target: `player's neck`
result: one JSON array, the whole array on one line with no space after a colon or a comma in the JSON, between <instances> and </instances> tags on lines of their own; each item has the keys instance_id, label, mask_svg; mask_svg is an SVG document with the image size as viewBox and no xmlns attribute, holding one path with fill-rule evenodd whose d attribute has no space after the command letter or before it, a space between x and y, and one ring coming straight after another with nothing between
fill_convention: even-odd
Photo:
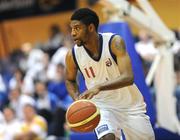
<instances>
[{"instance_id":1,"label":"player's neck","mask_svg":"<svg viewBox=\"0 0 180 140\"><path fill-rule=\"evenodd\" d=\"M87 44L85 44L86 49L87 49L93 54L94 53L98 53L99 51L99 46L100 48L99 43L100 45L99 40L99 36L97 32L96 34L90 35L88 40Z\"/></svg>"}]
</instances>

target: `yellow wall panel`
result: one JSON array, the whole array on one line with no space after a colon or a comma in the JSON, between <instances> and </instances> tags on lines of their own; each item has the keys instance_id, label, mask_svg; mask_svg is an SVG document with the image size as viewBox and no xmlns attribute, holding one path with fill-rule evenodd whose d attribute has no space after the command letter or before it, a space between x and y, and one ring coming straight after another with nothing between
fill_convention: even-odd
<instances>
[{"instance_id":1,"label":"yellow wall panel","mask_svg":"<svg viewBox=\"0 0 180 140\"><path fill-rule=\"evenodd\" d=\"M180 27L180 0L150 0L151 3L154 8L157 12L158 14L165 23L169 28L174 29Z\"/></svg>"},{"instance_id":2,"label":"yellow wall panel","mask_svg":"<svg viewBox=\"0 0 180 140\"><path fill-rule=\"evenodd\" d=\"M66 30L66 25L69 21L70 16L71 12L66 12L68 13L57 14L49 16L34 17L30 18L26 18L18 20L14 20L6 21L2 23L5 31L6 31L6 33L5 35L7 39L8 45L11 51L16 48L19 48L22 43L26 42L30 42L34 44L34 43L39 42L43 42L43 43L47 41L49 32L49 29L52 24L58 24L61 28L64 33Z\"/></svg>"}]
</instances>

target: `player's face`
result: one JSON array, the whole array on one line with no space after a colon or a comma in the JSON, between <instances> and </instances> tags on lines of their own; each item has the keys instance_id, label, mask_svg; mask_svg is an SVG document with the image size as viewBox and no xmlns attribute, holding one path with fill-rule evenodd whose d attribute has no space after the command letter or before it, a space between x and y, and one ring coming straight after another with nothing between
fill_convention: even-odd
<instances>
[{"instance_id":1,"label":"player's face","mask_svg":"<svg viewBox=\"0 0 180 140\"><path fill-rule=\"evenodd\" d=\"M72 36L75 43L76 44L78 45L76 46L81 46L85 44L86 44L86 40L88 39L88 33L87 26L79 21L77 20L72 20L70 25L72 29L71 32L71 36Z\"/></svg>"}]
</instances>

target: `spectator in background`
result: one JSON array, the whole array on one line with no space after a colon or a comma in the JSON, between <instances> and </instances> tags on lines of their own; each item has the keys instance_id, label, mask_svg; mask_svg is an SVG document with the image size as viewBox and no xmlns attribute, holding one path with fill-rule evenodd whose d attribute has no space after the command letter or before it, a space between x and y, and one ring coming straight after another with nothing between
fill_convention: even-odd
<instances>
[{"instance_id":1,"label":"spectator in background","mask_svg":"<svg viewBox=\"0 0 180 140\"><path fill-rule=\"evenodd\" d=\"M26 94L32 95L34 91L34 88L33 81L36 76L45 69L44 59L45 55L43 51L39 48L35 47L33 47L31 43L24 43L21 48L23 53L24 53L26 57L25 56L24 62L27 62L22 64L24 64L23 67L25 68L23 68L26 73L24 77L22 89L22 92Z\"/></svg>"},{"instance_id":2,"label":"spectator in background","mask_svg":"<svg viewBox=\"0 0 180 140\"><path fill-rule=\"evenodd\" d=\"M54 24L50 27L49 32L49 37L48 41L45 45L45 49L47 50L51 57L54 53L55 53L58 48L62 46L64 37L64 35L62 34L60 26L56 25L58 24Z\"/></svg>"},{"instance_id":3,"label":"spectator in background","mask_svg":"<svg viewBox=\"0 0 180 140\"><path fill-rule=\"evenodd\" d=\"M2 125L3 125L3 128L0 135L0 139L5 140L13 140L13 139L17 132L18 133L20 130L20 123L17 119L15 115L15 113L13 109L9 107L5 107L3 110L3 113L5 121Z\"/></svg>"},{"instance_id":4,"label":"spectator in background","mask_svg":"<svg viewBox=\"0 0 180 140\"><path fill-rule=\"evenodd\" d=\"M0 72L0 93L4 93L8 90L7 89L2 76Z\"/></svg>"},{"instance_id":5,"label":"spectator in background","mask_svg":"<svg viewBox=\"0 0 180 140\"><path fill-rule=\"evenodd\" d=\"M174 55L179 55L180 55L180 27L176 30L174 30L175 35L176 39L172 46L172 51ZM176 57L177 56L175 56L175 57Z\"/></svg>"},{"instance_id":6,"label":"spectator in background","mask_svg":"<svg viewBox=\"0 0 180 140\"><path fill-rule=\"evenodd\" d=\"M177 115L180 121L180 40L177 40L174 45L172 49L173 49L174 57L174 67L176 79L175 95L177 98L177 103L176 101L177 107Z\"/></svg>"},{"instance_id":7,"label":"spectator in background","mask_svg":"<svg viewBox=\"0 0 180 140\"><path fill-rule=\"evenodd\" d=\"M56 79L53 80L48 83L48 90L53 93L55 93L58 98L59 98L59 103L62 105L60 106L66 110L68 107L73 101L71 97L69 96L65 83L65 68L64 68L65 66L61 63L60 62L57 66L56 71Z\"/></svg>"},{"instance_id":8,"label":"spectator in background","mask_svg":"<svg viewBox=\"0 0 180 140\"><path fill-rule=\"evenodd\" d=\"M135 48L137 52L141 57L142 59L146 61L151 62L153 61L154 57L158 52L157 49L156 49L152 39L151 38L147 31L143 30L141 30L138 35L139 41L135 44Z\"/></svg>"},{"instance_id":9,"label":"spectator in background","mask_svg":"<svg viewBox=\"0 0 180 140\"><path fill-rule=\"evenodd\" d=\"M1 110L0 111L0 127L2 123L3 124L5 121L4 116Z\"/></svg>"},{"instance_id":10,"label":"spectator in background","mask_svg":"<svg viewBox=\"0 0 180 140\"><path fill-rule=\"evenodd\" d=\"M39 79L44 81L48 80L47 77L48 79L47 74L47 70L49 63L49 55L47 53L43 53L42 57L40 62L35 65L35 66L33 65L31 69L27 70L24 80L23 87L23 93L31 95L34 93L34 83L33 83L35 79Z\"/></svg>"},{"instance_id":11,"label":"spectator in background","mask_svg":"<svg viewBox=\"0 0 180 140\"><path fill-rule=\"evenodd\" d=\"M135 49L137 53L138 53L142 60L144 69L145 76L146 76L151 64L153 61L155 57L158 53L158 50L156 49L154 44L153 41L150 36L145 30L141 30L138 35L139 40L135 45Z\"/></svg>"},{"instance_id":12,"label":"spectator in background","mask_svg":"<svg viewBox=\"0 0 180 140\"><path fill-rule=\"evenodd\" d=\"M53 93L49 92L46 87L46 82L38 80L35 80L34 85L35 83L35 95L36 105L38 113L39 114L44 117L47 121L49 125L50 125L50 124L52 120L53 114L57 109L58 105L58 101L59 101L57 96Z\"/></svg>"},{"instance_id":13,"label":"spectator in background","mask_svg":"<svg viewBox=\"0 0 180 140\"><path fill-rule=\"evenodd\" d=\"M180 119L180 55L179 57L176 55L175 54L174 61L175 62L174 65L175 72L176 80L175 95L177 99L177 103L176 101L177 107L177 114L179 121Z\"/></svg>"},{"instance_id":14,"label":"spectator in background","mask_svg":"<svg viewBox=\"0 0 180 140\"><path fill-rule=\"evenodd\" d=\"M37 66L37 68L33 75L32 76L33 79L40 79L42 81L47 81L48 79L47 75L47 71L49 64L49 55L46 53L43 54L43 55L41 64L39 68Z\"/></svg>"},{"instance_id":15,"label":"spectator in background","mask_svg":"<svg viewBox=\"0 0 180 140\"><path fill-rule=\"evenodd\" d=\"M72 37L71 39L68 35L64 38L63 45L63 46L56 51L52 57L48 68L47 74L49 79L52 80L56 79L57 77L56 78L56 73L57 65L61 63L61 64L65 65L65 57L69 49L70 50L72 48L73 44Z\"/></svg>"},{"instance_id":16,"label":"spectator in background","mask_svg":"<svg viewBox=\"0 0 180 140\"><path fill-rule=\"evenodd\" d=\"M24 61L26 57L24 53L20 47L18 48L17 48L10 53L9 58L12 64L10 64L14 66L13 67L17 68L18 67L24 70L23 67L24 69L24 64L27 62L24 62Z\"/></svg>"},{"instance_id":17,"label":"spectator in background","mask_svg":"<svg viewBox=\"0 0 180 140\"><path fill-rule=\"evenodd\" d=\"M178 28L176 29L178 30L174 30L175 34L177 40L180 40L180 27Z\"/></svg>"},{"instance_id":18,"label":"spectator in background","mask_svg":"<svg viewBox=\"0 0 180 140\"><path fill-rule=\"evenodd\" d=\"M24 105L28 103L31 104L35 104L35 100L31 97L27 95L23 94L21 94L21 92L19 88L14 88L16 89L12 89L9 94L9 103L10 107L12 107L15 111L16 115L18 118L18 119L22 120L23 118L23 112L22 112Z\"/></svg>"},{"instance_id":19,"label":"spectator in background","mask_svg":"<svg viewBox=\"0 0 180 140\"><path fill-rule=\"evenodd\" d=\"M7 102L7 88L2 76L0 72L0 109L2 109L5 105Z\"/></svg>"},{"instance_id":20,"label":"spectator in background","mask_svg":"<svg viewBox=\"0 0 180 140\"><path fill-rule=\"evenodd\" d=\"M27 43L22 44L22 48L21 49L25 55L26 57L26 70L33 69L34 69L35 66L41 66L41 65L43 61L43 57L44 53L40 48L32 47L34 46L30 43L26 42Z\"/></svg>"},{"instance_id":21,"label":"spectator in background","mask_svg":"<svg viewBox=\"0 0 180 140\"><path fill-rule=\"evenodd\" d=\"M59 100L59 106L58 108L54 113L51 128L50 134L55 136L58 137L63 137L65 133L64 128L65 118L65 114L68 107L73 101L71 97L70 97L66 88L64 79L65 77L65 72L64 65L62 63L58 63L60 64L57 64L56 75L56 79L49 81L48 86L48 91L49 91L56 94Z\"/></svg>"},{"instance_id":22,"label":"spectator in background","mask_svg":"<svg viewBox=\"0 0 180 140\"><path fill-rule=\"evenodd\" d=\"M63 45L60 49L59 47L58 49L52 57L52 63L56 64L61 63L65 65L65 57L67 53L68 50L72 49L73 45L73 42L72 37L71 39L68 35L65 39L64 37Z\"/></svg>"},{"instance_id":23,"label":"spectator in background","mask_svg":"<svg viewBox=\"0 0 180 140\"><path fill-rule=\"evenodd\" d=\"M16 68L13 74L13 77L10 79L9 84L9 89L19 88L20 90L22 87L24 77L24 73L20 68Z\"/></svg>"},{"instance_id":24,"label":"spectator in background","mask_svg":"<svg viewBox=\"0 0 180 140\"><path fill-rule=\"evenodd\" d=\"M0 111L0 139L4 138L3 137L4 125L5 121L4 116L1 110Z\"/></svg>"},{"instance_id":25,"label":"spectator in background","mask_svg":"<svg viewBox=\"0 0 180 140\"><path fill-rule=\"evenodd\" d=\"M16 140L45 140L45 139L47 136L47 123L44 118L38 115L37 114L35 108L32 104L27 104L23 107L24 121L23 120L22 124L20 128L20 132L16 134L15 139Z\"/></svg>"}]
</instances>

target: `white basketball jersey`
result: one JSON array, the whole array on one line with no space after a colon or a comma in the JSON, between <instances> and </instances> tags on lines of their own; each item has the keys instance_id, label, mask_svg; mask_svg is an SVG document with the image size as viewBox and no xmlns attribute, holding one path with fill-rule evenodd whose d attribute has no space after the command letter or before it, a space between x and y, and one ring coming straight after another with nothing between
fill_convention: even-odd
<instances>
[{"instance_id":1,"label":"white basketball jersey","mask_svg":"<svg viewBox=\"0 0 180 140\"><path fill-rule=\"evenodd\" d=\"M99 34L100 38L101 46L101 50L100 56L98 60L94 60L90 55L85 47L75 45L73 49L73 56L76 63L83 75L84 76L87 88L89 89L97 85L121 76L117 66L116 59L112 54L110 48L111 39L113 38L113 34L111 33L101 33L103 34ZM144 103L143 98L141 94L135 84L132 85L127 87L121 88L114 90L110 90L102 91L91 99L97 104L102 105L103 103L103 107L115 107L119 106L123 109L127 109L132 108L139 106L144 106Z\"/></svg>"}]
</instances>

